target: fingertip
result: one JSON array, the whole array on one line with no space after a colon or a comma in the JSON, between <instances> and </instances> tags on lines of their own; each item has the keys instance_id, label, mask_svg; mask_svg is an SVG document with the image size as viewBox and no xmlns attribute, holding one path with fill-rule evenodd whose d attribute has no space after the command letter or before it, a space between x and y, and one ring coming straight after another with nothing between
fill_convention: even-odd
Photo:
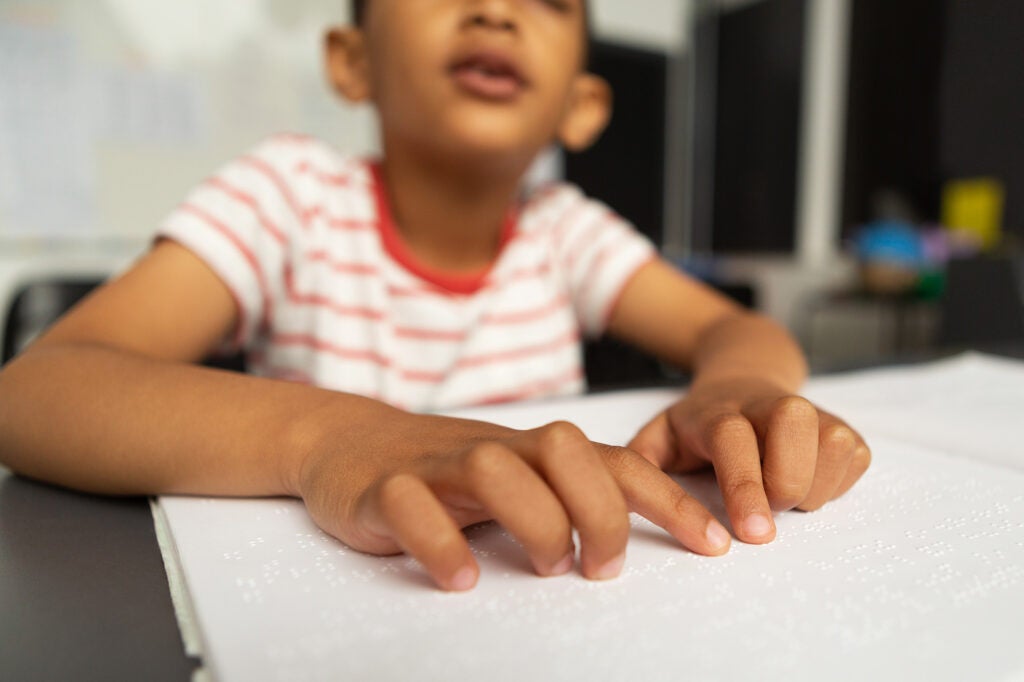
<instances>
[{"instance_id":1,"label":"fingertip","mask_svg":"<svg viewBox=\"0 0 1024 682\"><path fill-rule=\"evenodd\" d=\"M625 553L622 553L601 565L594 570L588 572L586 576L590 579L600 581L613 579L620 575L624 565L625 559Z\"/></svg>"},{"instance_id":2,"label":"fingertip","mask_svg":"<svg viewBox=\"0 0 1024 682\"><path fill-rule=\"evenodd\" d=\"M776 528L772 519L764 514L756 513L748 516L739 524L740 536L741 540L750 544L763 544L773 541L776 535Z\"/></svg>"},{"instance_id":3,"label":"fingertip","mask_svg":"<svg viewBox=\"0 0 1024 682\"><path fill-rule=\"evenodd\" d=\"M552 577L564 575L570 571L575 564L575 556L574 552L570 552L565 557L550 568L546 575Z\"/></svg>"},{"instance_id":4,"label":"fingertip","mask_svg":"<svg viewBox=\"0 0 1024 682\"><path fill-rule=\"evenodd\" d=\"M442 586L446 590L454 592L463 592L471 590L476 586L479 574L477 568L473 566L463 566L456 571Z\"/></svg>"},{"instance_id":5,"label":"fingertip","mask_svg":"<svg viewBox=\"0 0 1024 682\"><path fill-rule=\"evenodd\" d=\"M554 577L566 574L575 566L575 548L571 545L566 554L561 558L553 563L548 562L537 558L531 558L536 574L542 577Z\"/></svg>"},{"instance_id":6,"label":"fingertip","mask_svg":"<svg viewBox=\"0 0 1024 682\"><path fill-rule=\"evenodd\" d=\"M712 518L707 525L705 535L710 550L709 554L713 556L724 554L729 550L731 543L731 536L726 528L716 519Z\"/></svg>"}]
</instances>

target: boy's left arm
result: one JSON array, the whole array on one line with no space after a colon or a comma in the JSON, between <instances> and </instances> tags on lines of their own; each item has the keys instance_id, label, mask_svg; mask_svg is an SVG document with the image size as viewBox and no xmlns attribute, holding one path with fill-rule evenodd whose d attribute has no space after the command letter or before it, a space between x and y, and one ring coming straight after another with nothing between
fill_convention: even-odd
<instances>
[{"instance_id":1,"label":"boy's left arm","mask_svg":"<svg viewBox=\"0 0 1024 682\"><path fill-rule=\"evenodd\" d=\"M609 332L673 364L693 371L693 381L685 397L644 426L628 446L665 470L685 473L711 465L714 469L735 534L741 540L753 543L769 542L776 534L771 512L795 508L811 511L846 492L868 468L872 455L860 435L839 418L819 409L796 393L807 375L806 361L797 343L783 327L763 316L746 311L711 288L684 275L658 259L643 267L628 283L610 316Z\"/></svg>"}]
</instances>

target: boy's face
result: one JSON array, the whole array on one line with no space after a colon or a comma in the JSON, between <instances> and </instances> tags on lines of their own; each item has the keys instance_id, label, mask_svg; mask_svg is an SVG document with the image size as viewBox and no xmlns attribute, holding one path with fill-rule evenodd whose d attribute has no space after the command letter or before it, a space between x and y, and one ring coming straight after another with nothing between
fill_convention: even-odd
<instances>
[{"instance_id":1,"label":"boy's face","mask_svg":"<svg viewBox=\"0 0 1024 682\"><path fill-rule=\"evenodd\" d=\"M603 82L582 70L586 47L585 0L372 0L362 30L333 31L328 38L328 65L337 87L352 100L372 99L378 111L388 144L411 144L450 155L485 153L496 161L503 155L517 162L527 160L559 136L568 147L584 147L599 133L607 119L610 94Z\"/></svg>"}]
</instances>

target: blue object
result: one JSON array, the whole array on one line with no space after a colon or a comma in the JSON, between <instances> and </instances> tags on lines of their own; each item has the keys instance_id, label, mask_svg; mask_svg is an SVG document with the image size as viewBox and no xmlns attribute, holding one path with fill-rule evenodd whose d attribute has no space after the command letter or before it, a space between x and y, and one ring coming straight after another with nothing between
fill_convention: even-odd
<instances>
[{"instance_id":1,"label":"blue object","mask_svg":"<svg viewBox=\"0 0 1024 682\"><path fill-rule=\"evenodd\" d=\"M882 262L920 268L925 262L926 258L924 242L921 235L909 224L896 221L877 221L864 227L855 239L857 254L862 262Z\"/></svg>"}]
</instances>

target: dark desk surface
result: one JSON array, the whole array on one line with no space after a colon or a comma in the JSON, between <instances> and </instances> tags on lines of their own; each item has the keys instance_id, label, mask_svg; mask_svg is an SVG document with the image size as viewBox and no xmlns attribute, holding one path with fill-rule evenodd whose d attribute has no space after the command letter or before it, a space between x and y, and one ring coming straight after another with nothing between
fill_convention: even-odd
<instances>
[{"instance_id":1,"label":"dark desk surface","mask_svg":"<svg viewBox=\"0 0 1024 682\"><path fill-rule=\"evenodd\" d=\"M11 475L0 467L0 680L22 681L45 680L143 680L187 682L198 662L185 656L146 498L116 499L88 496L44 485Z\"/></svg>"}]
</instances>

